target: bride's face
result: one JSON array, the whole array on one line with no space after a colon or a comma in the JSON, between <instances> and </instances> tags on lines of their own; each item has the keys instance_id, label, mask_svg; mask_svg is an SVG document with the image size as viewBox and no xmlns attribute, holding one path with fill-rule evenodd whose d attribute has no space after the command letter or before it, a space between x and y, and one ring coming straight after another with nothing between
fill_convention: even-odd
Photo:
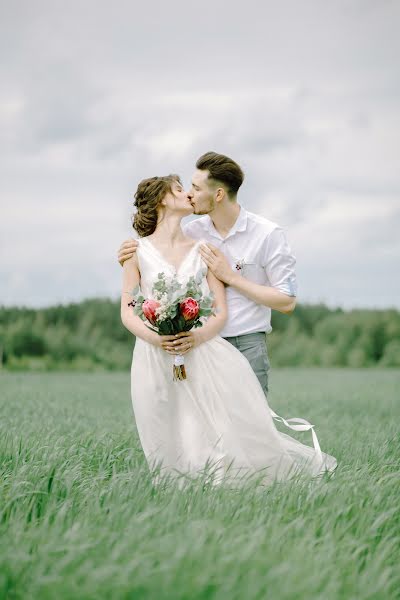
<instances>
[{"instance_id":1,"label":"bride's face","mask_svg":"<svg viewBox=\"0 0 400 600\"><path fill-rule=\"evenodd\" d=\"M175 213L179 213L185 216L193 213L194 211L193 207L188 195L185 191L182 185L178 182L174 182L171 187L172 187L172 193L168 193L162 202L163 207L171 212Z\"/></svg>"}]
</instances>

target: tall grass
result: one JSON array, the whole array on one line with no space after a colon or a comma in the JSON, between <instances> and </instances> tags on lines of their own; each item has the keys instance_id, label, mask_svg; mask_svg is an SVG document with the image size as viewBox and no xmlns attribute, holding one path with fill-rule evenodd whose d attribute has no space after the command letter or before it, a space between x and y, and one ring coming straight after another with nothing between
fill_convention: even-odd
<instances>
[{"instance_id":1,"label":"tall grass","mask_svg":"<svg viewBox=\"0 0 400 600\"><path fill-rule=\"evenodd\" d=\"M171 599L175 600L220 599L386 599L399 597L400 584L399 467L399 370L299 370L281 369L272 374L270 405L284 417L303 416L315 424L322 448L337 457L339 464L335 477L314 483L290 482L262 489L249 479L240 490L210 486L206 479L190 482L181 489L170 483L154 489L135 429L131 405L128 374L2 374L1 381L0 597L12 599ZM299 439L311 445L310 435L293 433Z\"/></svg>"}]
</instances>

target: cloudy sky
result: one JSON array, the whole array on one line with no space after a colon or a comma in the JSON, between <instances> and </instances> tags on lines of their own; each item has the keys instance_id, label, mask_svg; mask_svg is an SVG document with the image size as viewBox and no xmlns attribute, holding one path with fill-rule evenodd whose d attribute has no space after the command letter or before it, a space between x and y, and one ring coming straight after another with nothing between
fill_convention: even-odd
<instances>
[{"instance_id":1,"label":"cloudy sky","mask_svg":"<svg viewBox=\"0 0 400 600\"><path fill-rule=\"evenodd\" d=\"M224 0L150 2L89 0L1 2L0 37L1 84L0 99L0 258L0 304L42 306L97 296L118 297L122 273L115 257L121 241L132 235L130 219L134 189L141 178L178 171L188 186L196 158L209 149L233 156L247 174L239 199L245 207L285 226L297 263L300 301L346 307L400 307L400 137L400 78L397 59L400 55L400 2L387 0L288 1Z\"/></svg>"}]
</instances>

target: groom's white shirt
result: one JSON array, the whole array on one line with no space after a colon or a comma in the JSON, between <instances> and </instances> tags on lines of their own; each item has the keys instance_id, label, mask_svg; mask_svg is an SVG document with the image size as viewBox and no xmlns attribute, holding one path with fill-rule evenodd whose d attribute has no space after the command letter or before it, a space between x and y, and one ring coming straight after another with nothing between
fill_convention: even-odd
<instances>
[{"instance_id":1,"label":"groom's white shirt","mask_svg":"<svg viewBox=\"0 0 400 600\"><path fill-rule=\"evenodd\" d=\"M283 229L274 222L245 210L242 205L239 215L233 227L224 239L217 231L210 217L206 215L183 225L183 229L186 235L195 239L203 239L217 247L225 254L234 270L241 266L240 273L246 278L258 284L273 287L290 296L297 296L297 286L295 270L296 259L292 253ZM272 330L271 323L271 309L257 304L243 295L233 287L226 287L228 310L228 318L224 328L219 334L223 337L228 337L263 331L268 333Z\"/></svg>"}]
</instances>

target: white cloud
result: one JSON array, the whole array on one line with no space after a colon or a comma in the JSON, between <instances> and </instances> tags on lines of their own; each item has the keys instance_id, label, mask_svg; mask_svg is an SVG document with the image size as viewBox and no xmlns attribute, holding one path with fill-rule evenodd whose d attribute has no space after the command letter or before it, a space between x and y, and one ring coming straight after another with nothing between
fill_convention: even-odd
<instances>
[{"instance_id":1,"label":"white cloud","mask_svg":"<svg viewBox=\"0 0 400 600\"><path fill-rule=\"evenodd\" d=\"M268 3L234 1L227 12L222 4L205 2L201 11L177 0L157 6L157 19L151 6L120 1L115 5L103 2L57 4L45 1L6 6L0 32L1 66L3 89L0 99L0 187L2 214L0 225L0 302L43 304L95 295L118 295L120 272L115 257L120 241L129 235L133 193L140 178L178 171L188 185L197 155L211 149L233 156L247 172L240 199L247 208L285 225L297 258L302 300L323 300L331 304L375 306L400 305L400 295L394 272L399 253L400 157L398 135L400 120L396 57L400 46L396 25L400 11L397 2L320 3L316 1Z\"/></svg>"}]
</instances>

